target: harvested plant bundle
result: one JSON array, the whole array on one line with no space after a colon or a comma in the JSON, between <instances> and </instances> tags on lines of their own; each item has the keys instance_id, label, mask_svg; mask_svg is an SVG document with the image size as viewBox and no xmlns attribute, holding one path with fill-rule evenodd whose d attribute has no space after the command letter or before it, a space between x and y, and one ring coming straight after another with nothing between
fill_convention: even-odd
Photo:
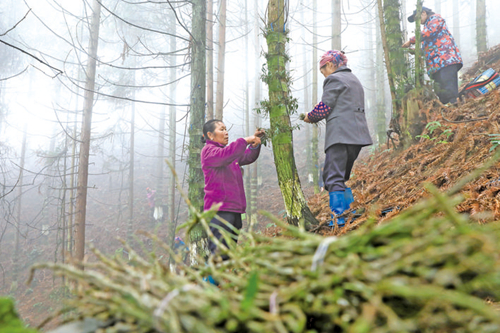
<instances>
[{"instance_id":1,"label":"harvested plant bundle","mask_svg":"<svg viewBox=\"0 0 500 333\"><path fill-rule=\"evenodd\" d=\"M399 215L389 223L378 226L367 222L362 228L343 237L321 237L284 224L276 220L290 237L272 238L253 233L242 233L243 244L230 249L230 260L217 264L210 259L208 265L196 268L180 267L182 275L171 273L159 259L145 260L129 248L130 262L119 258L109 259L96 252L101 262L87 266L84 271L66 265L48 264L37 266L50 268L80 282L81 290L71 302L79 317L94 317L129 327L129 332L432 332L500 332L500 314L485 299L500 299L500 230L496 224L480 226L455 212L454 208L462 199L457 196L449 198L429 187L433 196ZM221 283L218 288L202 281L202 277L210 274ZM212 213L197 213L197 221L207 227L208 214Z\"/></svg>"}]
</instances>

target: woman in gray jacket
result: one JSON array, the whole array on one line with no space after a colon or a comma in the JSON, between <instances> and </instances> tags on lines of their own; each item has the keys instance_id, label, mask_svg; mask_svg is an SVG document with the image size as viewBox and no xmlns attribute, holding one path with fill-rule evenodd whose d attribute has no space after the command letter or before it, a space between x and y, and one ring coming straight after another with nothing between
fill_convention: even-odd
<instances>
[{"instance_id":1,"label":"woman in gray jacket","mask_svg":"<svg viewBox=\"0 0 500 333\"><path fill-rule=\"evenodd\" d=\"M325 189L329 192L329 203L333 214L332 218L341 214L348 209L353 201L352 189L346 187L345 183L349 178L354 163L362 147L372 144L365 115L364 100L364 91L360 82L347 66L347 59L343 51L330 50L323 55L320 61L320 70L325 78L322 99L311 112L306 115L304 122L315 123L326 118L325 152L326 156L323 177ZM345 225L345 218L336 218L339 229ZM333 221L329 224L334 227Z\"/></svg>"}]
</instances>

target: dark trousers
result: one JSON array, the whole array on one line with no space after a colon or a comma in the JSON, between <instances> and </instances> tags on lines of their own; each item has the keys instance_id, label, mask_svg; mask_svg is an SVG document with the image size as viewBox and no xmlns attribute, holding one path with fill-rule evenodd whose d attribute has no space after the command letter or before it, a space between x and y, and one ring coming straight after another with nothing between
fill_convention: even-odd
<instances>
[{"instance_id":1,"label":"dark trousers","mask_svg":"<svg viewBox=\"0 0 500 333\"><path fill-rule=\"evenodd\" d=\"M227 244L219 229L214 226L219 226L228 232L228 233L235 242L237 242L238 236L235 232L215 217L210 221L210 230L219 241L227 247ZM219 217L227 221L227 222L238 230L242 229L242 222L241 213L229 212L219 211L217 214ZM211 253L214 254L216 253L217 247L215 243L210 239L209 241L208 248ZM227 255L221 255L222 259L226 261L229 257Z\"/></svg>"},{"instance_id":2,"label":"dark trousers","mask_svg":"<svg viewBox=\"0 0 500 333\"><path fill-rule=\"evenodd\" d=\"M326 150L326 154L323 173L323 180L325 188L328 192L339 191L344 191L346 187L344 182L350 179L350 176L353 165L358 156L362 146L358 145L335 144L331 146Z\"/></svg>"},{"instance_id":3,"label":"dark trousers","mask_svg":"<svg viewBox=\"0 0 500 333\"><path fill-rule=\"evenodd\" d=\"M450 102L455 103L458 97L458 72L462 65L459 64L455 64L443 68L438 71L432 75L432 79L435 81L435 85L434 90L442 104L446 104Z\"/></svg>"}]
</instances>

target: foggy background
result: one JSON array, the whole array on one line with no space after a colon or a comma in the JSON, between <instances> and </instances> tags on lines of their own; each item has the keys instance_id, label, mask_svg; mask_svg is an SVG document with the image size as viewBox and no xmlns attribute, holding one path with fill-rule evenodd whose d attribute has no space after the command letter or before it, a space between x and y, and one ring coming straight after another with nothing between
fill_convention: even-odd
<instances>
[{"instance_id":1,"label":"foggy background","mask_svg":"<svg viewBox=\"0 0 500 333\"><path fill-rule=\"evenodd\" d=\"M0 267L3 273L0 282L1 293L7 293L11 282L9 274L13 261L12 252L16 230L21 234L20 264L25 273L32 262L43 260L61 261L63 240L68 237L62 227L69 218L74 199L70 194L72 165L77 163L83 103L91 5L88 1L4 0L0 4L0 40L13 45L0 44ZM183 187L187 191L187 158L190 92L190 60L189 39L191 4L183 2L171 2L178 17L173 16L169 2L102 0L102 6L92 130L92 139L89 172L87 214L87 241L110 254L121 247L115 236L126 237L132 109L134 113L134 229L156 230L161 235L170 224L181 224L187 219L187 207L176 193L175 215L166 217L159 225L151 219L146 194L146 187L154 188L162 201L167 202L167 188L173 179L164 159L170 158L168 146L172 139L168 132L172 125L167 116L172 107L175 112L175 148L176 172ZM245 135L245 104L247 99L251 110L257 107L256 94L262 101L267 95L267 85L258 84L266 44L260 30L264 25L267 1L228 1L227 16L224 106L224 121L230 131L230 142ZM331 47L331 1L318 1L318 11L313 13L312 0L288 1L289 18L286 26L290 31L288 49L291 56L290 68L294 81L292 90L299 103L299 112L309 112L321 98L323 77L318 68L319 57ZM368 121L373 130L377 93L385 94L386 124L390 121L391 103L388 84L381 86L375 83L375 71L384 63L377 63L376 52L378 18L376 12L376 0L342 0L342 47L348 58L348 64L365 88ZM477 60L475 35L476 1L441 0L441 13L461 49L465 70ZM310 145L304 126L293 133L296 159L306 195L313 194L305 161ZM492 13L500 13L500 1L486 0L488 48L500 43L500 23ZM260 182L263 189L278 188L270 146L262 149ZM411 38L415 27L405 19L415 10L416 0L403 1L403 26ZM318 58L313 60L313 14L317 25ZM318 100L312 100L312 73L318 72ZM278 214L284 207L261 202L259 208ZM319 128L320 160L324 159L323 146L324 125ZM217 21L214 25L214 65L217 65ZM261 114L261 127L268 127L268 119ZM428 0L423 5L435 10L434 0ZM458 3L458 20L454 14L454 2ZM174 49L168 33L176 35ZM294 124L300 123L297 114L291 117ZM25 139L25 158L22 162L23 141ZM214 1L214 12L218 14L218 3ZM250 135L256 129L251 120ZM176 81L172 81L172 65ZM160 131L162 121L165 129Z\"/></svg>"}]
</instances>

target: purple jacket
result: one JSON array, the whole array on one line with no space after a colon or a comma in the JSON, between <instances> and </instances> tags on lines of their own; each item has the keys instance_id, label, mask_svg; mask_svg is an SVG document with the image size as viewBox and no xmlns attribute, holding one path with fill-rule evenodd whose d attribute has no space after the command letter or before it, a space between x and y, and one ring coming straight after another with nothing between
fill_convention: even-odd
<instances>
[{"instance_id":1,"label":"purple jacket","mask_svg":"<svg viewBox=\"0 0 500 333\"><path fill-rule=\"evenodd\" d=\"M245 139L240 138L226 146L208 139L201 153L201 164L205 180L205 186L204 209L209 210L213 204L223 202L218 211L223 211L241 213L245 213L246 205L246 200L243 183L243 179L240 167L241 166L253 163L258 157L260 152L260 146L256 148L248 148Z\"/></svg>"}]
</instances>

